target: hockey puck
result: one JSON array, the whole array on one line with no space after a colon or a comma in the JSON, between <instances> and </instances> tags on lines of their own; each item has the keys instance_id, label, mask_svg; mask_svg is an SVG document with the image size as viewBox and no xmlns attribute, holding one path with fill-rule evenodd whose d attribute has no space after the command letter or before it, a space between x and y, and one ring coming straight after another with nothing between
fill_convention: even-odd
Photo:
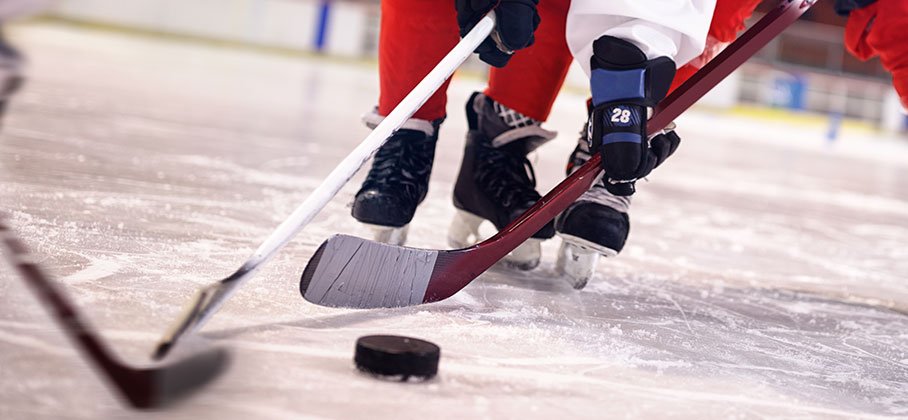
<instances>
[{"instance_id":1,"label":"hockey puck","mask_svg":"<svg viewBox=\"0 0 908 420\"><path fill-rule=\"evenodd\" d=\"M359 370L383 379L405 381L412 379L421 380L427 380L434 377L437 373L440 356L440 348L431 342L409 337L386 335L373 335L359 338L356 343L354 361L356 366Z\"/></svg>"}]
</instances>

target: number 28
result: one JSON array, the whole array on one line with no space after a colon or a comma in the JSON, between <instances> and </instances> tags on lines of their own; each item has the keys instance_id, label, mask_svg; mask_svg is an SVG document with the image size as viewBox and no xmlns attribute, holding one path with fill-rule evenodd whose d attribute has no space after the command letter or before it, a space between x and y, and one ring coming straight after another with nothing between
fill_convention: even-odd
<instances>
[{"instance_id":1,"label":"number 28","mask_svg":"<svg viewBox=\"0 0 908 420\"><path fill-rule=\"evenodd\" d=\"M616 123L625 123L625 124L630 122L630 118L631 110L616 108L612 110L611 122Z\"/></svg>"}]
</instances>

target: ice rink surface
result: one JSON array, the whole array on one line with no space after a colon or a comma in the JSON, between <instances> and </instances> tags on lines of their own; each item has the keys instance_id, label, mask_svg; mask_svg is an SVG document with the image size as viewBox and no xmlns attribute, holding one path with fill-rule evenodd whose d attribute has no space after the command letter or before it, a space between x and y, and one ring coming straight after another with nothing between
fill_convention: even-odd
<instances>
[{"instance_id":1,"label":"ice rink surface","mask_svg":"<svg viewBox=\"0 0 908 420\"><path fill-rule=\"evenodd\" d=\"M0 419L160 418L179 419L390 418L908 418L908 142L848 130L836 144L826 144L820 127L760 121L696 110L677 121L684 140L678 154L641 186L631 212L632 232L625 253L601 263L597 278L582 292L573 291L553 273L557 240L545 244L543 266L527 274L496 268L446 302L403 309L356 311L315 307L298 296L298 276L318 244L333 233L369 234L352 221L348 206L362 173L280 255L232 298L198 336L184 343L182 354L211 345L227 346L235 353L231 369L210 387L165 412L139 413L126 410L78 355L9 267L0 266ZM10 37L32 55L31 78L7 116L0 139L0 202L25 240L126 361L146 364L150 350L196 289L231 273L367 132L358 119L375 103L377 80L375 65L318 58L304 58L205 44L35 23L15 28ZM465 127L462 105L480 81L459 78L451 85L448 121L442 131L430 193L411 226L411 246L443 248ZM381 383L356 372L351 361L355 338L376 333L411 335L438 343L443 350L439 377L426 384ZM556 185L583 119L583 96L564 93L547 125L561 134L534 157L542 191Z\"/></svg>"}]
</instances>

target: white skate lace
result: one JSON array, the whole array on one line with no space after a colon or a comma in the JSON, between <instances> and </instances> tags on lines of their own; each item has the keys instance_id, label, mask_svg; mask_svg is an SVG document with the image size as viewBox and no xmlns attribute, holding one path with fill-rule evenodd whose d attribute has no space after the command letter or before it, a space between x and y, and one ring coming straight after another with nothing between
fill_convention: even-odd
<instances>
[{"instance_id":1,"label":"white skate lace","mask_svg":"<svg viewBox=\"0 0 908 420\"><path fill-rule=\"evenodd\" d=\"M527 145L528 152L531 152L543 144L553 139L557 136L557 132L547 130L541 127L541 122L532 118L526 116L496 101L492 100L493 110L503 123L512 129L504 132L492 139L492 143L493 147L499 148L514 141L520 140L531 139Z\"/></svg>"},{"instance_id":2,"label":"white skate lace","mask_svg":"<svg viewBox=\"0 0 908 420\"><path fill-rule=\"evenodd\" d=\"M532 118L526 116L495 101L492 101L494 111L502 121L512 128L519 128L534 125L539 125L540 122Z\"/></svg>"}]
</instances>

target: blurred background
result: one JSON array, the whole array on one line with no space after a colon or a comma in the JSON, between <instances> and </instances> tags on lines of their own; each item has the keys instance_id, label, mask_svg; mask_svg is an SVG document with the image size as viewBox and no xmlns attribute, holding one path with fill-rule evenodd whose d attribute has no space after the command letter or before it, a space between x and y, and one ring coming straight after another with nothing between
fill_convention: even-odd
<instances>
[{"instance_id":1,"label":"blurred background","mask_svg":"<svg viewBox=\"0 0 908 420\"><path fill-rule=\"evenodd\" d=\"M888 75L876 59L864 63L850 56L843 47L844 18L834 14L831 2L822 2L809 11L803 20L779 37L721 86L702 101L700 105L771 118L797 119L827 126L830 140L835 140L840 125L855 125L905 136L908 120L902 112ZM376 60L380 10L379 0L59 0L40 18L133 31L143 31L223 42L245 44L300 53L315 53L354 60ZM586 81L579 68L574 68L565 89L585 89ZM476 72L485 72L484 65L474 58L465 68ZM759 10L764 11L776 3L766 0Z\"/></svg>"}]
</instances>

